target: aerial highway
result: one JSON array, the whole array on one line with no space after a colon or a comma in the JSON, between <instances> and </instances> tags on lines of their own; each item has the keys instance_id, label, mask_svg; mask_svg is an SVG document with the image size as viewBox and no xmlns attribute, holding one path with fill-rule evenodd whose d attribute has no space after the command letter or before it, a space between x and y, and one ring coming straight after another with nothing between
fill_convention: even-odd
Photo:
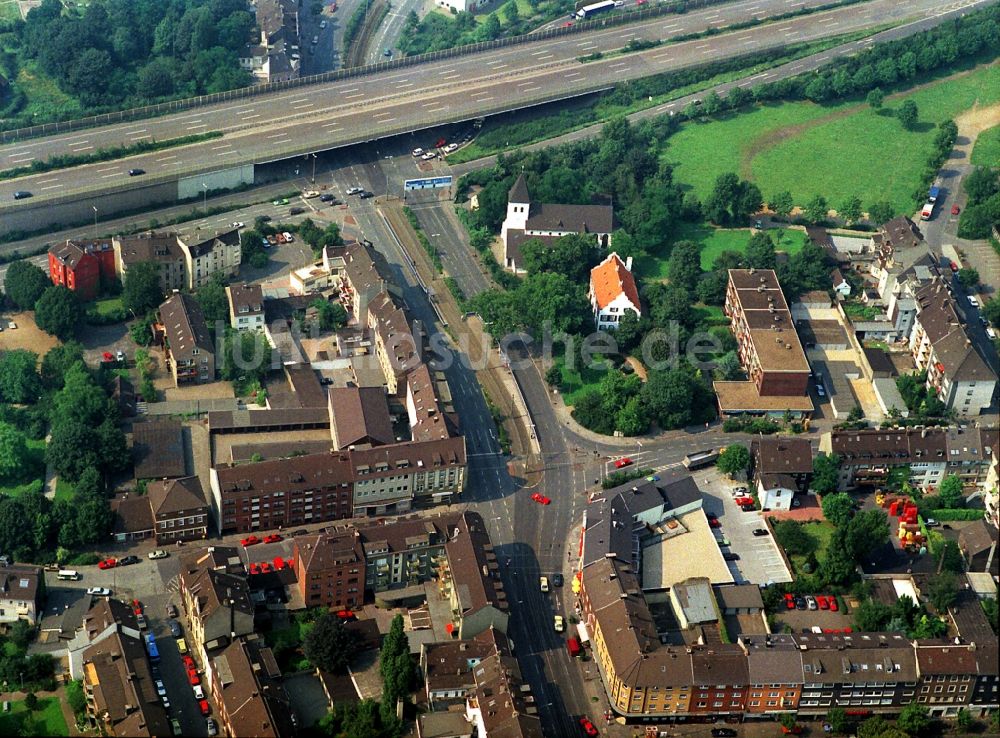
<instances>
[{"instance_id":1,"label":"aerial highway","mask_svg":"<svg viewBox=\"0 0 1000 738\"><path fill-rule=\"evenodd\" d=\"M610 87L619 82L787 44L799 43L885 24L918 21L933 23L937 18L986 4L988 0L958 0L945 6L931 0L876 0L708 37L663 45L641 52L611 56L585 64L578 61L581 55L617 50L634 38L663 39L787 11L790 5L779 0L746 0L680 15L661 16L640 22L521 44L268 95L188 110L178 114L29 140L0 147L0 167L13 168L61 154L86 154L97 149L150 139L161 140L216 130L224 136L192 145L8 180L0 189L0 214L107 192L126 189L318 151ZM30 191L35 198L15 202L11 196L16 189ZM802 0L791 7L817 6L825 0ZM128 177L129 168L146 170L143 176Z\"/></svg>"}]
</instances>

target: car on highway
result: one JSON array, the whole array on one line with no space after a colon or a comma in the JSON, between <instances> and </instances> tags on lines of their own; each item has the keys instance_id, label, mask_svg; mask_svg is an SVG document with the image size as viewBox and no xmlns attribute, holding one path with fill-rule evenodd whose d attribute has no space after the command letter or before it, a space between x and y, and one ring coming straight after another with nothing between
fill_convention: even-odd
<instances>
[{"instance_id":1,"label":"car on highway","mask_svg":"<svg viewBox=\"0 0 1000 738\"><path fill-rule=\"evenodd\" d=\"M144 169L138 168L133 168L128 171L129 176L138 176L143 175L146 173Z\"/></svg>"},{"instance_id":2,"label":"car on highway","mask_svg":"<svg viewBox=\"0 0 1000 738\"><path fill-rule=\"evenodd\" d=\"M24 199L28 198L33 197L33 194L29 191L18 190L13 193L13 198L16 200Z\"/></svg>"},{"instance_id":3,"label":"car on highway","mask_svg":"<svg viewBox=\"0 0 1000 738\"><path fill-rule=\"evenodd\" d=\"M105 570L114 568L119 564L115 558L108 558L98 563L98 569Z\"/></svg>"},{"instance_id":4,"label":"car on highway","mask_svg":"<svg viewBox=\"0 0 1000 738\"><path fill-rule=\"evenodd\" d=\"M958 215L960 212L960 207L956 204L952 206L951 211L951 215Z\"/></svg>"},{"instance_id":5,"label":"car on highway","mask_svg":"<svg viewBox=\"0 0 1000 738\"><path fill-rule=\"evenodd\" d=\"M565 622L563 616L559 615L554 616L553 624L555 632L562 633L565 629Z\"/></svg>"},{"instance_id":6,"label":"car on highway","mask_svg":"<svg viewBox=\"0 0 1000 738\"><path fill-rule=\"evenodd\" d=\"M87 595L93 596L104 597L110 597L112 593L110 589L103 587L91 587L86 590Z\"/></svg>"},{"instance_id":7,"label":"car on highway","mask_svg":"<svg viewBox=\"0 0 1000 738\"><path fill-rule=\"evenodd\" d=\"M757 528L752 531L752 535L756 537L766 536L769 535L769 530L762 528Z\"/></svg>"},{"instance_id":8,"label":"car on highway","mask_svg":"<svg viewBox=\"0 0 1000 738\"><path fill-rule=\"evenodd\" d=\"M118 561L118 566L127 566L137 564L141 562L138 556L133 555L129 555L124 557Z\"/></svg>"},{"instance_id":9,"label":"car on highway","mask_svg":"<svg viewBox=\"0 0 1000 738\"><path fill-rule=\"evenodd\" d=\"M579 724L587 737L594 738L600 734L597 729L587 717L580 717Z\"/></svg>"},{"instance_id":10,"label":"car on highway","mask_svg":"<svg viewBox=\"0 0 1000 738\"><path fill-rule=\"evenodd\" d=\"M412 149L411 155L414 157L418 157L422 156L425 152L423 148L418 147L413 150Z\"/></svg>"},{"instance_id":11,"label":"car on highway","mask_svg":"<svg viewBox=\"0 0 1000 738\"><path fill-rule=\"evenodd\" d=\"M280 198L273 201L272 200L272 205L277 206L283 206L288 204L289 203L288 199L284 198Z\"/></svg>"},{"instance_id":12,"label":"car on highway","mask_svg":"<svg viewBox=\"0 0 1000 738\"><path fill-rule=\"evenodd\" d=\"M540 591L544 593L549 592L549 581L547 577L541 576L539 579L540 587Z\"/></svg>"},{"instance_id":13,"label":"car on highway","mask_svg":"<svg viewBox=\"0 0 1000 738\"><path fill-rule=\"evenodd\" d=\"M161 559L169 557L169 553L165 550L161 549L157 549L148 553L147 557L151 560Z\"/></svg>"},{"instance_id":14,"label":"car on highway","mask_svg":"<svg viewBox=\"0 0 1000 738\"><path fill-rule=\"evenodd\" d=\"M536 502L543 505L548 505L551 503L551 499L546 496L536 492L531 494L531 499Z\"/></svg>"},{"instance_id":15,"label":"car on highway","mask_svg":"<svg viewBox=\"0 0 1000 738\"><path fill-rule=\"evenodd\" d=\"M263 540L264 543L274 543L279 542L283 540L283 538L280 534L274 533L275 534L270 534L266 536Z\"/></svg>"},{"instance_id":16,"label":"car on highway","mask_svg":"<svg viewBox=\"0 0 1000 738\"><path fill-rule=\"evenodd\" d=\"M305 209L300 207L293 207L289 209L289 216L293 216L301 214L305 212Z\"/></svg>"},{"instance_id":17,"label":"car on highway","mask_svg":"<svg viewBox=\"0 0 1000 738\"><path fill-rule=\"evenodd\" d=\"M614 461L614 467L620 469L631 465L634 463L632 459L628 457L623 457Z\"/></svg>"},{"instance_id":18,"label":"car on highway","mask_svg":"<svg viewBox=\"0 0 1000 738\"><path fill-rule=\"evenodd\" d=\"M240 540L240 545L245 548L260 543L261 539L254 535L249 536Z\"/></svg>"},{"instance_id":19,"label":"car on highway","mask_svg":"<svg viewBox=\"0 0 1000 738\"><path fill-rule=\"evenodd\" d=\"M245 227L245 223L241 221L235 221L230 224L230 227L236 229L240 229Z\"/></svg>"}]
</instances>

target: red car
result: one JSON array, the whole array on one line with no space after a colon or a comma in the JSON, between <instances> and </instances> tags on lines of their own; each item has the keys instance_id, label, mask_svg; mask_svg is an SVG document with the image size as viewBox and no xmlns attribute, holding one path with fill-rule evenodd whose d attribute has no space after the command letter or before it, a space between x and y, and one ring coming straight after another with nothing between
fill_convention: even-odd
<instances>
[{"instance_id":1,"label":"red car","mask_svg":"<svg viewBox=\"0 0 1000 738\"><path fill-rule=\"evenodd\" d=\"M795 609L795 604L794 595L790 593L786 593L785 596L786 609L792 610Z\"/></svg>"},{"instance_id":2,"label":"red car","mask_svg":"<svg viewBox=\"0 0 1000 738\"><path fill-rule=\"evenodd\" d=\"M200 711L203 716L207 716L211 714L211 709L209 704L207 700L203 699L198 702Z\"/></svg>"},{"instance_id":3,"label":"red car","mask_svg":"<svg viewBox=\"0 0 1000 738\"><path fill-rule=\"evenodd\" d=\"M261 573L261 568L259 564L255 563L251 563L249 567L249 573L253 575Z\"/></svg>"},{"instance_id":4,"label":"red car","mask_svg":"<svg viewBox=\"0 0 1000 738\"><path fill-rule=\"evenodd\" d=\"M633 460L628 457L624 457L619 459L614 462L614 466L619 469L629 466L633 464Z\"/></svg>"},{"instance_id":5,"label":"red car","mask_svg":"<svg viewBox=\"0 0 1000 738\"><path fill-rule=\"evenodd\" d=\"M952 272L958 272L960 268L958 264L957 263L953 261L949 261L949 266Z\"/></svg>"},{"instance_id":6,"label":"red car","mask_svg":"<svg viewBox=\"0 0 1000 738\"><path fill-rule=\"evenodd\" d=\"M579 722L585 734L590 737L595 737L599 735L598 731L591 721L586 717L581 717Z\"/></svg>"},{"instance_id":7,"label":"red car","mask_svg":"<svg viewBox=\"0 0 1000 738\"><path fill-rule=\"evenodd\" d=\"M435 144L435 148L442 148L446 146L448 141L444 138L439 138Z\"/></svg>"},{"instance_id":8,"label":"red car","mask_svg":"<svg viewBox=\"0 0 1000 738\"><path fill-rule=\"evenodd\" d=\"M816 595L815 598L817 605L820 610L825 610L829 609L828 602L826 596L820 595Z\"/></svg>"},{"instance_id":9,"label":"red car","mask_svg":"<svg viewBox=\"0 0 1000 738\"><path fill-rule=\"evenodd\" d=\"M260 566L261 573L268 573L273 571L272 565L268 562L262 562Z\"/></svg>"},{"instance_id":10,"label":"red car","mask_svg":"<svg viewBox=\"0 0 1000 738\"><path fill-rule=\"evenodd\" d=\"M532 493L531 499L536 502L543 505L548 505L551 503L551 499L539 493Z\"/></svg>"},{"instance_id":11,"label":"red car","mask_svg":"<svg viewBox=\"0 0 1000 738\"><path fill-rule=\"evenodd\" d=\"M951 210L951 214L954 215L958 215L960 212L960 208L957 204L952 206Z\"/></svg>"},{"instance_id":12,"label":"red car","mask_svg":"<svg viewBox=\"0 0 1000 738\"><path fill-rule=\"evenodd\" d=\"M572 21L570 21L562 24L562 27L566 28L571 27L574 25Z\"/></svg>"},{"instance_id":13,"label":"red car","mask_svg":"<svg viewBox=\"0 0 1000 738\"><path fill-rule=\"evenodd\" d=\"M102 561L98 564L99 569L104 570L114 568L117 566L117 560L114 558L109 558Z\"/></svg>"},{"instance_id":14,"label":"red car","mask_svg":"<svg viewBox=\"0 0 1000 738\"><path fill-rule=\"evenodd\" d=\"M132 603L133 610L135 615L139 615L143 614L143 608L142 603L138 600L133 600Z\"/></svg>"},{"instance_id":15,"label":"red car","mask_svg":"<svg viewBox=\"0 0 1000 738\"><path fill-rule=\"evenodd\" d=\"M748 506L752 506L754 503L753 498L748 496L742 496L734 498L735 503L741 507Z\"/></svg>"},{"instance_id":16,"label":"red car","mask_svg":"<svg viewBox=\"0 0 1000 738\"><path fill-rule=\"evenodd\" d=\"M708 518L708 522L711 528L721 528L721 522L717 518L713 516Z\"/></svg>"},{"instance_id":17,"label":"red car","mask_svg":"<svg viewBox=\"0 0 1000 738\"><path fill-rule=\"evenodd\" d=\"M839 609L837 602L836 596L827 596L828 605L831 611L838 611Z\"/></svg>"},{"instance_id":18,"label":"red car","mask_svg":"<svg viewBox=\"0 0 1000 738\"><path fill-rule=\"evenodd\" d=\"M200 684L200 678L196 670L190 669L187 671L189 683L193 686Z\"/></svg>"},{"instance_id":19,"label":"red car","mask_svg":"<svg viewBox=\"0 0 1000 738\"><path fill-rule=\"evenodd\" d=\"M355 620L356 618L355 614L350 610L339 610L336 614L337 617L342 620Z\"/></svg>"},{"instance_id":20,"label":"red car","mask_svg":"<svg viewBox=\"0 0 1000 738\"><path fill-rule=\"evenodd\" d=\"M252 535L246 538L240 540L240 544L244 547L255 545L261 542L259 538L254 535Z\"/></svg>"},{"instance_id":21,"label":"red car","mask_svg":"<svg viewBox=\"0 0 1000 738\"><path fill-rule=\"evenodd\" d=\"M263 543L274 543L282 541L283 537L279 534L270 534L263 539Z\"/></svg>"}]
</instances>

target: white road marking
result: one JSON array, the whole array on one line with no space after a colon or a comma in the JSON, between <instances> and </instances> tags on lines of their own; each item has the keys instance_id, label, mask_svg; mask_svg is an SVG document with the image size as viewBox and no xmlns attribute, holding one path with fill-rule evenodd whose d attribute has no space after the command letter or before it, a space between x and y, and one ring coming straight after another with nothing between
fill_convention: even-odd
<instances>
[{"instance_id":1,"label":"white road marking","mask_svg":"<svg viewBox=\"0 0 1000 738\"><path fill-rule=\"evenodd\" d=\"M35 157L23 157L15 159L16 158L11 157L10 160L11 163L16 165L21 164L25 164L34 160Z\"/></svg>"},{"instance_id":2,"label":"white road marking","mask_svg":"<svg viewBox=\"0 0 1000 738\"><path fill-rule=\"evenodd\" d=\"M90 150L94 148L93 146L83 146L85 147L76 148L72 149L74 153L78 153L86 150Z\"/></svg>"},{"instance_id":3,"label":"white road marking","mask_svg":"<svg viewBox=\"0 0 1000 738\"><path fill-rule=\"evenodd\" d=\"M310 107L313 107L314 103L301 103L303 104L295 105L290 106L295 110L302 109Z\"/></svg>"},{"instance_id":4,"label":"white road marking","mask_svg":"<svg viewBox=\"0 0 1000 738\"><path fill-rule=\"evenodd\" d=\"M207 127L207 124L199 124L185 127L188 130L194 130Z\"/></svg>"},{"instance_id":5,"label":"white road marking","mask_svg":"<svg viewBox=\"0 0 1000 738\"><path fill-rule=\"evenodd\" d=\"M64 186L61 184L53 184L55 185L51 185L44 187L38 188L41 190L45 190L57 188Z\"/></svg>"},{"instance_id":6,"label":"white road marking","mask_svg":"<svg viewBox=\"0 0 1000 738\"><path fill-rule=\"evenodd\" d=\"M250 120L255 119L261 117L260 114L253 114L255 115L244 116L243 120Z\"/></svg>"},{"instance_id":7,"label":"white road marking","mask_svg":"<svg viewBox=\"0 0 1000 738\"><path fill-rule=\"evenodd\" d=\"M156 159L157 162L161 162L168 161L174 159L178 158L177 157L176 155L171 155L169 156Z\"/></svg>"}]
</instances>

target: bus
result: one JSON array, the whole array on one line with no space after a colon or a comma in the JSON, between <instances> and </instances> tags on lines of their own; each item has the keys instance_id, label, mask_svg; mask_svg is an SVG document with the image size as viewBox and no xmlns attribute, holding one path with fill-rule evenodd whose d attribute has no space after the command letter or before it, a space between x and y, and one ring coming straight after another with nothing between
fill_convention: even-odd
<instances>
[{"instance_id":1,"label":"bus","mask_svg":"<svg viewBox=\"0 0 1000 738\"><path fill-rule=\"evenodd\" d=\"M614 0L604 0L601 2L593 3L580 8L576 13L577 18L582 19L588 19L598 14L612 10L616 7Z\"/></svg>"},{"instance_id":2,"label":"bus","mask_svg":"<svg viewBox=\"0 0 1000 738\"><path fill-rule=\"evenodd\" d=\"M718 459L719 453L713 449L701 451L689 454L684 458L683 463L686 468L690 470L698 469L712 464Z\"/></svg>"},{"instance_id":3,"label":"bus","mask_svg":"<svg viewBox=\"0 0 1000 738\"><path fill-rule=\"evenodd\" d=\"M146 645L149 658L152 663L157 663L160 659L160 657L154 635L151 633L146 635Z\"/></svg>"}]
</instances>

